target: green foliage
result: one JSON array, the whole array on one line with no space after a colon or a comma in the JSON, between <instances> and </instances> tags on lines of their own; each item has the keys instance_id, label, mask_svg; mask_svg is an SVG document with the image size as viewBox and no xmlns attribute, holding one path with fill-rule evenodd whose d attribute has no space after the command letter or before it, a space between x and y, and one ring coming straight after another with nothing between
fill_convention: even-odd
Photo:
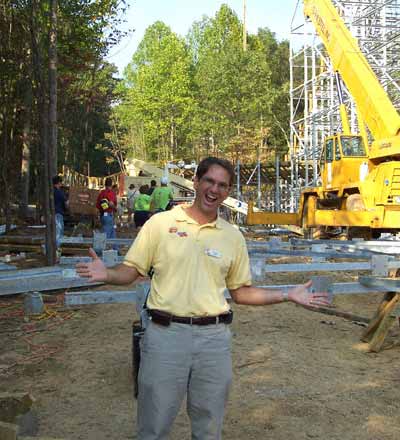
<instances>
[{"instance_id":1,"label":"green foliage","mask_svg":"<svg viewBox=\"0 0 400 440\"><path fill-rule=\"evenodd\" d=\"M57 12L58 98L58 169L63 163L79 171L86 169L87 161L93 161L91 170L101 176L108 171L115 171L119 167L106 165L107 150L100 154L96 153L96 144L106 143L106 133L113 131L109 121L112 105L116 98L116 68L104 60L112 46L117 43L124 34L118 29L126 8L126 0L59 0ZM0 122L0 136L7 151L4 156L11 165L3 161L4 170L0 170L0 176L15 188L14 194L18 194L19 174L21 168L22 138L30 150L30 167L33 172L39 168L41 159L40 146L42 142L40 136L39 112L44 110L37 105L40 97L45 104L49 102L46 90L48 82L48 56L50 19L49 2L41 0L14 0L5 3L0 10L0 29L2 37L0 44ZM11 169L15 175L9 175Z\"/></svg>"},{"instance_id":2,"label":"green foliage","mask_svg":"<svg viewBox=\"0 0 400 440\"><path fill-rule=\"evenodd\" d=\"M127 140L133 142L140 140L148 160L168 160L183 154L183 147L187 141L187 124L194 105L191 63L189 52L184 41L175 34L164 23L157 22L148 28L142 41L133 57L132 61L125 70L125 81L121 89L124 93L124 100L117 112L125 126L126 136L130 133L135 133L133 138ZM132 147L132 153L138 154L138 148ZM137 131L141 131L142 135L138 135Z\"/></svg>"},{"instance_id":3,"label":"green foliage","mask_svg":"<svg viewBox=\"0 0 400 440\"><path fill-rule=\"evenodd\" d=\"M59 155L64 163L76 170L82 172L86 171L88 162L90 162L91 174L101 175L121 169L115 161L110 160L113 156L111 146L107 138L112 131L110 120L113 104L117 98L116 89L119 81L115 79L117 68L104 60L111 47L117 43L124 34L118 28L122 21L122 17L126 9L126 1L102 0L94 2L87 0L70 0L60 2L59 37L59 88L65 93L59 93ZM104 148L98 149L99 144Z\"/></svg>"},{"instance_id":4,"label":"green foliage","mask_svg":"<svg viewBox=\"0 0 400 440\"><path fill-rule=\"evenodd\" d=\"M115 113L123 132L122 141L127 147L128 155L161 162L170 159L196 159L207 154L228 155L233 159L238 155L254 159L258 148L262 146L271 151L285 152L288 148L285 133L289 128L288 64L289 50L287 41L278 42L272 32L265 28L259 30L256 35L248 35L247 51L242 48L242 24L234 12L226 5L222 5L214 18L205 17L192 25L185 42L162 22L155 23L148 28L142 41L124 73L124 80L119 89L122 99Z\"/></svg>"}]
</instances>

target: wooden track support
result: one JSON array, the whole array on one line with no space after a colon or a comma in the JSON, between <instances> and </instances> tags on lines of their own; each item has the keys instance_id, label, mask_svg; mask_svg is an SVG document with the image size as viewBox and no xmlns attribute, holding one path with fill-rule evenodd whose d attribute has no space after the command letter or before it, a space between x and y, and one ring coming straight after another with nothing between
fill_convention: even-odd
<instances>
[{"instance_id":1,"label":"wooden track support","mask_svg":"<svg viewBox=\"0 0 400 440\"><path fill-rule=\"evenodd\" d=\"M361 341L369 343L369 350L372 352L379 352L382 348L385 339L392 325L398 320L399 312L399 304L400 294L393 292L387 292L382 300L374 317L371 319L369 324L362 336Z\"/></svg>"}]
</instances>

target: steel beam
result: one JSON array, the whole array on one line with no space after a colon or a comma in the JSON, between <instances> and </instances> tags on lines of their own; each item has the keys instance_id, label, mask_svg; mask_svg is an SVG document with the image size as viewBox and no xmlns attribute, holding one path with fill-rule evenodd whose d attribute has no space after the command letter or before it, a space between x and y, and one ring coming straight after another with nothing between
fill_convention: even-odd
<instances>
[{"instance_id":1,"label":"steel beam","mask_svg":"<svg viewBox=\"0 0 400 440\"><path fill-rule=\"evenodd\" d=\"M357 259L371 259L371 254L364 252L357 252L349 254L332 250L327 250L323 252L310 251L306 249L302 250L278 249L274 249L268 248L264 249L258 248L253 249L249 249L248 252L250 256L262 255L267 257L272 256L283 256L316 257L333 258L342 259L346 258Z\"/></svg>"},{"instance_id":2,"label":"steel beam","mask_svg":"<svg viewBox=\"0 0 400 440\"><path fill-rule=\"evenodd\" d=\"M130 290L112 291L108 290L90 291L84 291L66 292L65 297L65 306L77 306L93 304L127 303L134 303L139 300L139 296L143 294L143 289L147 287L145 282L143 286L139 285L135 286ZM349 283L337 283L331 284L329 290L333 295L354 294L363 294L385 292L388 290L383 286L368 287L358 282L351 282ZM287 284L283 285L263 285L258 287L275 290L286 288L294 288L301 285L296 284ZM229 293L226 289L225 296L228 300L231 298Z\"/></svg>"},{"instance_id":3,"label":"steel beam","mask_svg":"<svg viewBox=\"0 0 400 440\"><path fill-rule=\"evenodd\" d=\"M375 277L363 276L359 278L359 282L364 286L371 289L381 289L381 291L392 292L400 292L400 279L387 278Z\"/></svg>"},{"instance_id":4,"label":"steel beam","mask_svg":"<svg viewBox=\"0 0 400 440\"><path fill-rule=\"evenodd\" d=\"M64 256L60 258L59 264L62 266L74 266L79 263L88 263L92 260L91 257L87 256L80 256L82 257L77 256L71 257L66 257ZM121 263L123 262L125 257L123 256L118 256L116 263ZM111 263L112 264L105 262L107 263L105 263L107 267L111 267L115 264Z\"/></svg>"},{"instance_id":5,"label":"steel beam","mask_svg":"<svg viewBox=\"0 0 400 440\"><path fill-rule=\"evenodd\" d=\"M64 236L61 241L62 244L84 244L93 245L94 241L95 240L91 237L70 237ZM107 239L106 240L106 244L109 245L125 245L129 246L133 243L134 239L130 238L109 238Z\"/></svg>"},{"instance_id":6,"label":"steel beam","mask_svg":"<svg viewBox=\"0 0 400 440\"><path fill-rule=\"evenodd\" d=\"M336 271L358 271L371 270L371 262L359 262L331 263L327 262L325 263L301 263L279 264L270 264L264 266L265 273L295 272L303 272Z\"/></svg>"},{"instance_id":7,"label":"steel beam","mask_svg":"<svg viewBox=\"0 0 400 440\"><path fill-rule=\"evenodd\" d=\"M5 271L16 270L16 266L14 266L9 264L1 263L0 261L0 271Z\"/></svg>"},{"instance_id":8,"label":"steel beam","mask_svg":"<svg viewBox=\"0 0 400 440\"><path fill-rule=\"evenodd\" d=\"M92 283L83 278L79 277L74 269L67 269L59 267L46 267L44 268L32 269L21 271L15 271L4 273L0 273L0 296L23 293L34 291L43 291L63 289L87 286L100 285L104 283Z\"/></svg>"},{"instance_id":9,"label":"steel beam","mask_svg":"<svg viewBox=\"0 0 400 440\"><path fill-rule=\"evenodd\" d=\"M360 282L350 282L346 283L334 283L330 285L329 291L334 295L354 294L358 294L379 293L389 291L383 286L377 286L369 287L364 285ZM288 284L286 285L264 285L258 286L264 288L271 289L294 288L300 285Z\"/></svg>"},{"instance_id":10,"label":"steel beam","mask_svg":"<svg viewBox=\"0 0 400 440\"><path fill-rule=\"evenodd\" d=\"M112 291L110 290L88 291L84 291L66 292L64 298L64 302L66 306L78 306L92 304L126 303L136 303L138 290L135 288L131 290Z\"/></svg>"}]
</instances>

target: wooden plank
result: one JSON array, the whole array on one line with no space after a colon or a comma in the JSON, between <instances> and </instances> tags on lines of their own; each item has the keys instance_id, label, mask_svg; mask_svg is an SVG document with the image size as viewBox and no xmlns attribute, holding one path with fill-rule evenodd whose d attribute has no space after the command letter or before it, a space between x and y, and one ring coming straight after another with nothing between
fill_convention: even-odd
<instances>
[{"instance_id":1,"label":"wooden plank","mask_svg":"<svg viewBox=\"0 0 400 440\"><path fill-rule=\"evenodd\" d=\"M391 327L397 319L397 317L392 315L392 313L398 304L399 298L399 294L395 294L393 297L385 307L385 313L381 320L380 324L374 333L369 343L369 350L372 352L379 352L383 345L385 338Z\"/></svg>"},{"instance_id":2,"label":"wooden plank","mask_svg":"<svg viewBox=\"0 0 400 440\"><path fill-rule=\"evenodd\" d=\"M356 322L369 323L370 319L369 318L360 316L349 312L338 310L334 308L322 307L317 307L308 308L309 310L329 315L336 316L352 321Z\"/></svg>"},{"instance_id":3,"label":"wooden plank","mask_svg":"<svg viewBox=\"0 0 400 440\"><path fill-rule=\"evenodd\" d=\"M42 236L38 236L30 235L26 236L18 235L7 235L0 237L0 243L24 244L40 244L44 243L44 237Z\"/></svg>"},{"instance_id":4,"label":"wooden plank","mask_svg":"<svg viewBox=\"0 0 400 440\"><path fill-rule=\"evenodd\" d=\"M71 186L69 189L69 211L72 215L76 214L81 215L87 215L95 217L99 215L96 205L97 198L99 191L95 189L89 189L88 187L78 186Z\"/></svg>"},{"instance_id":5,"label":"wooden plank","mask_svg":"<svg viewBox=\"0 0 400 440\"><path fill-rule=\"evenodd\" d=\"M385 311L387 306L393 298L395 294L394 292L386 292L379 306L377 311L370 321L369 325L366 329L360 339L364 342L369 342L373 336L375 331L381 322L385 314Z\"/></svg>"},{"instance_id":6,"label":"wooden plank","mask_svg":"<svg viewBox=\"0 0 400 440\"><path fill-rule=\"evenodd\" d=\"M13 250L16 251L33 252L42 254L43 250L41 245L27 244L12 244L0 243L0 250L5 250L9 251Z\"/></svg>"}]
</instances>

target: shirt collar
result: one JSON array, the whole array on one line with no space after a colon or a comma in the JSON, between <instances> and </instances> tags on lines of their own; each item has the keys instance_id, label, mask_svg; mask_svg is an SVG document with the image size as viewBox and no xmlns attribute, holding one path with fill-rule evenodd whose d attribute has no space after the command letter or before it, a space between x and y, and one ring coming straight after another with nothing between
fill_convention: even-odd
<instances>
[{"instance_id":1,"label":"shirt collar","mask_svg":"<svg viewBox=\"0 0 400 440\"><path fill-rule=\"evenodd\" d=\"M198 225L198 222L197 222L193 219L185 212L184 208L190 206L189 204L184 204L186 205L179 205L172 209L175 215L175 218L177 221L186 222L189 224L194 224ZM202 225L201 224L202 227L206 226L215 227L218 229L223 229L222 220L218 215L215 221Z\"/></svg>"}]
</instances>

